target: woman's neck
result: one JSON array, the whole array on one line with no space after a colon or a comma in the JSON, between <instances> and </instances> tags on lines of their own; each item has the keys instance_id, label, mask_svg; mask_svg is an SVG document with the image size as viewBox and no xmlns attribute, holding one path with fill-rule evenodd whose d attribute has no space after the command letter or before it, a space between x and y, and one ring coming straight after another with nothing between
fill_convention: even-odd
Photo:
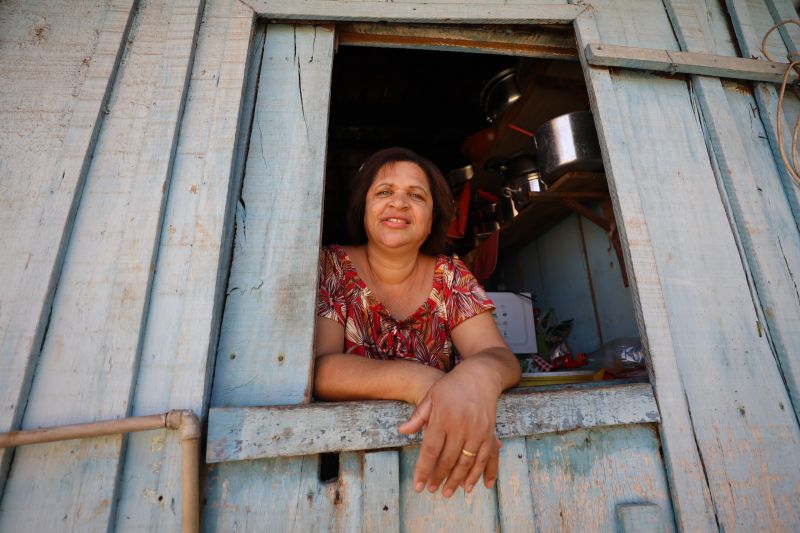
<instances>
[{"instance_id":1,"label":"woman's neck","mask_svg":"<svg viewBox=\"0 0 800 533\"><path fill-rule=\"evenodd\" d=\"M370 276L380 284L391 285L401 285L414 279L420 268L419 252L398 251L388 250L367 243L364 247L364 252Z\"/></svg>"}]
</instances>

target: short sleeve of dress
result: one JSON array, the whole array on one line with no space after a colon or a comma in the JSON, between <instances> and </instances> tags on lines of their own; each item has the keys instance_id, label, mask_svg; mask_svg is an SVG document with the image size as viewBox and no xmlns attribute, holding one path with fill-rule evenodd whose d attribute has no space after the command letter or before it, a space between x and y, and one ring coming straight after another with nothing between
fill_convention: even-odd
<instances>
[{"instance_id":1,"label":"short sleeve of dress","mask_svg":"<svg viewBox=\"0 0 800 533\"><path fill-rule=\"evenodd\" d=\"M446 299L448 328L451 330L466 320L481 313L494 310L495 306L475 277L459 259L452 259L452 279Z\"/></svg>"},{"instance_id":2,"label":"short sleeve of dress","mask_svg":"<svg viewBox=\"0 0 800 533\"><path fill-rule=\"evenodd\" d=\"M328 246L321 249L318 273L318 283L317 316L330 319L344 325L346 321L346 304L344 276L341 262L334 252Z\"/></svg>"}]
</instances>

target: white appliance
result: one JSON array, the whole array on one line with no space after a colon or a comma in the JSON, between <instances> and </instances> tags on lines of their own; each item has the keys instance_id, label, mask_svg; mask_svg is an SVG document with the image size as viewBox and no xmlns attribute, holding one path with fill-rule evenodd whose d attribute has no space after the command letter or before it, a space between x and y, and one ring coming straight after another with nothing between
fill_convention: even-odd
<instances>
[{"instance_id":1,"label":"white appliance","mask_svg":"<svg viewBox=\"0 0 800 533\"><path fill-rule=\"evenodd\" d=\"M498 292L488 292L487 294L497 307L493 314L498 327L506 342L515 354L531 354L537 352L535 325L531 297L529 293Z\"/></svg>"}]
</instances>

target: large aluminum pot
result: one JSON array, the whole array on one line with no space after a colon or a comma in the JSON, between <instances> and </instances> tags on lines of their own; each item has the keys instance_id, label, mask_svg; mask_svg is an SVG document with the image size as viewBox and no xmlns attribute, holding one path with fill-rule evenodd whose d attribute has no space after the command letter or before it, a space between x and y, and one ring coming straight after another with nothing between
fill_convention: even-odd
<instances>
[{"instance_id":1,"label":"large aluminum pot","mask_svg":"<svg viewBox=\"0 0 800 533\"><path fill-rule=\"evenodd\" d=\"M580 111L559 116L543 124L536 130L534 138L540 172L546 184L551 185L566 172L575 171L596 171L602 169L602 161L600 149L592 115L590 111Z\"/></svg>"}]
</instances>

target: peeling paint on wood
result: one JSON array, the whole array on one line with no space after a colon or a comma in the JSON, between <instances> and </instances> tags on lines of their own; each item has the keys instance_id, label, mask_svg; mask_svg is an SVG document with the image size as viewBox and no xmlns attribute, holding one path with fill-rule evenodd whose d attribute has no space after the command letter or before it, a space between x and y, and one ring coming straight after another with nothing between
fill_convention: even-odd
<instances>
[{"instance_id":1,"label":"peeling paint on wood","mask_svg":"<svg viewBox=\"0 0 800 533\"><path fill-rule=\"evenodd\" d=\"M411 415L413 406L401 402L367 401L361 402L323 403L293 407L217 408L210 410L206 461L210 463L258 458L301 455L346 450L360 450L404 446L421 441L421 435L406 436L399 433L396 428ZM564 431L582 427L593 427L642 423L656 423L660 420L650 384L624 385L544 392L515 392L502 396L498 402L496 431L499 438L505 438Z\"/></svg>"},{"instance_id":2,"label":"peeling paint on wood","mask_svg":"<svg viewBox=\"0 0 800 533\"><path fill-rule=\"evenodd\" d=\"M309 381L312 370L312 351L317 274L324 181L324 165L333 50L333 30L324 27L268 25L253 125L242 193L236 220L236 238L218 351L211 402L213 406L241 406L300 403L309 400Z\"/></svg>"},{"instance_id":3,"label":"peeling paint on wood","mask_svg":"<svg viewBox=\"0 0 800 533\"><path fill-rule=\"evenodd\" d=\"M661 510L661 531L676 532L672 517L672 511L664 468L659 453L659 439L654 429L642 426L576 430L565 434L548 435L528 438L527 446L531 485L534 496L535 531L580 531L588 527L595 531L616 531L616 505L623 503L655 503Z\"/></svg>"},{"instance_id":4,"label":"peeling paint on wood","mask_svg":"<svg viewBox=\"0 0 800 533\"><path fill-rule=\"evenodd\" d=\"M94 9L86 2L5 2L0 5L0 167L0 225L2 229L3 259L0 263L0 432L19 428L42 342L49 325L52 301L96 139L127 36L135 1L119 0ZM11 452L0 449L0 494L3 489Z\"/></svg>"},{"instance_id":5,"label":"peeling paint on wood","mask_svg":"<svg viewBox=\"0 0 800 533\"><path fill-rule=\"evenodd\" d=\"M172 182L166 208L132 413L136 415L167 411L174 408L190 409L203 417L210 389L210 368L216 348L232 239L234 202L233 194L239 192L244 158L241 153L246 140L254 97L256 67L260 58L260 47L255 62L248 55L254 24L252 12L236 0L207 1L197 38L198 42L176 153ZM179 434L170 430L129 435L127 444L115 527L116 531L178 531L181 525L180 494L182 470Z\"/></svg>"},{"instance_id":6,"label":"peeling paint on wood","mask_svg":"<svg viewBox=\"0 0 800 533\"><path fill-rule=\"evenodd\" d=\"M156 251L180 119L184 103L200 11L198 0L163 2L155 0L139 7L130 30L130 46L126 47L86 181L53 303L53 311L21 425L26 428L108 419L129 414ZM107 529L114 511L123 437L108 437L17 448L0 510L0 530L11 530L20 524L34 531Z\"/></svg>"}]
</instances>

